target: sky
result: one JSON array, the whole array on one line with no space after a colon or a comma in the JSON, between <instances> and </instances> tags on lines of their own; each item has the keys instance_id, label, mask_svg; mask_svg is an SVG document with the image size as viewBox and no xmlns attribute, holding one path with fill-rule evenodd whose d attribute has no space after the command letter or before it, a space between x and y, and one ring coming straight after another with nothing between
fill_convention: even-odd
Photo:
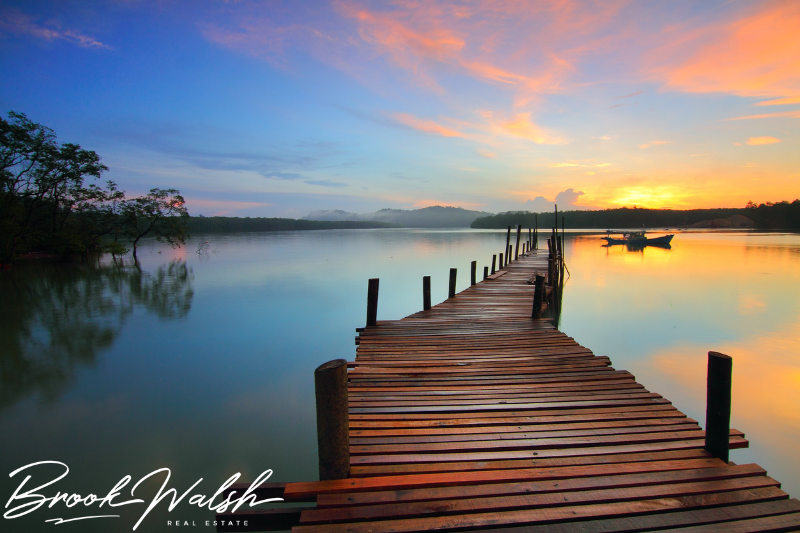
<instances>
[{"instance_id":1,"label":"sky","mask_svg":"<svg viewBox=\"0 0 800 533\"><path fill-rule=\"evenodd\" d=\"M132 197L155 187L180 189L192 215L301 217L315 209L338 209L362 213L382 209L447 205L492 212L559 209L744 207L747 202L795 200L800 194L800 1L642 0L306 1L200 0L0 1L0 112L15 111L54 129L60 142L73 142L98 153L109 168L102 178L113 180Z\"/></svg>"}]
</instances>

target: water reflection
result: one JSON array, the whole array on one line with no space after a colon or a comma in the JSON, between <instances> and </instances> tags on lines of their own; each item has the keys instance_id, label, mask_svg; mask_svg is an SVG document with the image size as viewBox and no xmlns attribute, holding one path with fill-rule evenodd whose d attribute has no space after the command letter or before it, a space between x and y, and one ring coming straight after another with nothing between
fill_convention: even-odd
<instances>
[{"instance_id":1,"label":"water reflection","mask_svg":"<svg viewBox=\"0 0 800 533\"><path fill-rule=\"evenodd\" d=\"M0 278L0 299L4 303L0 312L0 409L6 408L32 393L38 393L47 403L56 400L73 379L78 368L93 365L99 353L113 345L126 320L138 305L162 319L175 319L187 316L193 299L192 272L183 261L174 261L160 267L152 274L142 270L138 265L30 265L6 272Z\"/></svg>"}]
</instances>

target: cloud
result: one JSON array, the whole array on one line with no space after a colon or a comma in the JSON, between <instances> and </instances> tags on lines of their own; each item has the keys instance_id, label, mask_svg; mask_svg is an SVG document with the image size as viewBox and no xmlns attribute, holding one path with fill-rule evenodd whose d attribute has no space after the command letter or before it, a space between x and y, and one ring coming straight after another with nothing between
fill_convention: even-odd
<instances>
[{"instance_id":1,"label":"cloud","mask_svg":"<svg viewBox=\"0 0 800 533\"><path fill-rule=\"evenodd\" d=\"M740 20L712 24L683 36L680 45L665 46L659 54L666 59L664 66L654 70L657 76L663 77L669 89L695 93L723 92L748 97L795 97L800 95L800 41L797 37L797 32L800 27L800 2L792 0L753 4L757 10L749 10ZM670 58L680 57L678 61Z\"/></svg>"},{"instance_id":2,"label":"cloud","mask_svg":"<svg viewBox=\"0 0 800 533\"><path fill-rule=\"evenodd\" d=\"M766 106L779 105L800 104L800 96L796 96L792 97L782 98L759 102L754 104L756 106Z\"/></svg>"},{"instance_id":3,"label":"cloud","mask_svg":"<svg viewBox=\"0 0 800 533\"><path fill-rule=\"evenodd\" d=\"M648 144L640 144L639 147L641 149L646 149L650 147L650 145Z\"/></svg>"},{"instance_id":4,"label":"cloud","mask_svg":"<svg viewBox=\"0 0 800 533\"><path fill-rule=\"evenodd\" d=\"M575 191L572 187L557 194L554 201L550 201L542 196L538 196L531 200L527 200L524 205L524 209L533 212L544 212L553 211L555 205L559 205L559 210L575 210L588 209L584 206L575 205L579 198L585 194L583 191Z\"/></svg>"},{"instance_id":5,"label":"cloud","mask_svg":"<svg viewBox=\"0 0 800 533\"><path fill-rule=\"evenodd\" d=\"M338 182L331 180L327 180L315 179L313 180L306 180L305 183L312 185L327 187L346 187L347 185L346 183Z\"/></svg>"},{"instance_id":6,"label":"cloud","mask_svg":"<svg viewBox=\"0 0 800 533\"><path fill-rule=\"evenodd\" d=\"M483 157L490 159L496 159L497 157L497 153L481 148L477 150L478 154L482 156Z\"/></svg>"},{"instance_id":7,"label":"cloud","mask_svg":"<svg viewBox=\"0 0 800 533\"><path fill-rule=\"evenodd\" d=\"M293 180L299 180L306 178L302 175L297 173L290 172L270 171L261 172L262 176L268 179Z\"/></svg>"},{"instance_id":8,"label":"cloud","mask_svg":"<svg viewBox=\"0 0 800 533\"><path fill-rule=\"evenodd\" d=\"M556 138L549 135L541 128L535 124L530 119L531 113L518 113L511 119L494 122L492 128L502 133L516 137L522 138L538 144L561 144L565 142L562 139Z\"/></svg>"},{"instance_id":9,"label":"cloud","mask_svg":"<svg viewBox=\"0 0 800 533\"><path fill-rule=\"evenodd\" d=\"M419 118L407 113L397 113L390 115L395 122L425 133L445 137L456 137L469 139L486 144L493 144L496 137L507 137L520 138L538 144L561 144L567 141L552 135L548 131L532 122L530 118L531 113L518 113L510 117L496 116L493 112L481 112L479 121L471 122L445 118L449 125L429 119Z\"/></svg>"},{"instance_id":10,"label":"cloud","mask_svg":"<svg viewBox=\"0 0 800 533\"><path fill-rule=\"evenodd\" d=\"M644 93L644 91L640 91L633 93L622 96L614 97L614 99L621 99L630 98L638 95Z\"/></svg>"},{"instance_id":11,"label":"cloud","mask_svg":"<svg viewBox=\"0 0 800 533\"><path fill-rule=\"evenodd\" d=\"M531 200L530 199L525 202L524 207L527 211L534 212L547 212L553 210L554 203L548 200L542 196L538 196Z\"/></svg>"},{"instance_id":12,"label":"cloud","mask_svg":"<svg viewBox=\"0 0 800 533\"><path fill-rule=\"evenodd\" d=\"M791 111L772 113L766 114L752 115L725 119L726 121L739 120L753 119L770 118L779 118L783 117L790 118L800 118L800 110L798 111Z\"/></svg>"},{"instance_id":13,"label":"cloud","mask_svg":"<svg viewBox=\"0 0 800 533\"><path fill-rule=\"evenodd\" d=\"M406 113L398 113L391 116L399 123L425 133L447 137L468 137L465 134L454 129L442 125L432 120L422 119L418 118Z\"/></svg>"},{"instance_id":14,"label":"cloud","mask_svg":"<svg viewBox=\"0 0 800 533\"><path fill-rule=\"evenodd\" d=\"M674 141L651 141L651 144L654 145L661 145L670 144L674 143Z\"/></svg>"},{"instance_id":15,"label":"cloud","mask_svg":"<svg viewBox=\"0 0 800 533\"><path fill-rule=\"evenodd\" d=\"M774 137L766 136L760 137L753 137L749 138L746 144L751 145L762 145L773 144L782 142L782 140Z\"/></svg>"},{"instance_id":16,"label":"cloud","mask_svg":"<svg viewBox=\"0 0 800 533\"><path fill-rule=\"evenodd\" d=\"M550 168L574 167L583 166L576 163L557 163L549 165Z\"/></svg>"},{"instance_id":17,"label":"cloud","mask_svg":"<svg viewBox=\"0 0 800 533\"><path fill-rule=\"evenodd\" d=\"M575 204L579 198L585 194L583 191L576 191L572 188L570 188L557 194L555 199L555 203L563 207L562 208L566 207L576 207Z\"/></svg>"},{"instance_id":18,"label":"cloud","mask_svg":"<svg viewBox=\"0 0 800 533\"><path fill-rule=\"evenodd\" d=\"M29 35L47 41L61 40L83 48L92 48L112 50L112 47L77 30L71 29L60 29L56 21L49 21L44 25L36 23L31 17L19 11L10 9L0 14L0 30L15 35Z\"/></svg>"}]
</instances>

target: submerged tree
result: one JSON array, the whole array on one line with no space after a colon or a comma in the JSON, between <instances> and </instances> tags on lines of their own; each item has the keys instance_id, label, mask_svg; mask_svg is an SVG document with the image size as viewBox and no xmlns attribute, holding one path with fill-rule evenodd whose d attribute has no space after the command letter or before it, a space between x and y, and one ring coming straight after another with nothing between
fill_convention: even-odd
<instances>
[{"instance_id":1,"label":"submerged tree","mask_svg":"<svg viewBox=\"0 0 800 533\"><path fill-rule=\"evenodd\" d=\"M122 208L123 231L131 238L133 247L133 256L136 257L137 245L142 238L149 234L155 236L159 242L165 242L174 248L184 244L187 236L188 213L184 200L177 189L165 189L153 188L147 195L125 201Z\"/></svg>"}]
</instances>

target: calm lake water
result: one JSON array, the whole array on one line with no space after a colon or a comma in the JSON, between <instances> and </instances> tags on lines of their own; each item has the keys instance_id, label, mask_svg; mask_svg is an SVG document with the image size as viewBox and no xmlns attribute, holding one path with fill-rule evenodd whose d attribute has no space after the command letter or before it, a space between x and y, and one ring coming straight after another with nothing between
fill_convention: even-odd
<instances>
[{"instance_id":1,"label":"calm lake water","mask_svg":"<svg viewBox=\"0 0 800 533\"><path fill-rule=\"evenodd\" d=\"M203 481L189 493L211 494L236 471L249 481L268 468L275 471L270 481L314 480L317 474L313 371L320 363L337 358L354 359L354 328L365 324L367 278L380 277L379 319L397 319L422 308L421 276L431 275L433 303L446 299L449 268L458 267L458 291L468 287L470 261L477 260L479 273L504 246L505 232L466 230L399 230L391 229L294 232L196 236L179 251L151 242L140 249L141 269L115 266L105 259L101 267L38 265L0 273L0 499L5 504L28 473L33 476L26 489L41 485L63 473L63 466L39 465L9 477L10 472L37 461L59 461L70 466L67 477L37 492L49 497L58 491L105 496L125 474L134 479L116 501L129 500L131 484L157 469L172 469L168 486L181 494L202 477ZM641 383L671 400L678 408L704 424L706 352L713 349L734 356L733 427L744 431L752 447L730 452L733 462L758 462L794 496L800 496L800 298L800 235L788 234L678 232L670 249L601 247L600 234L566 234L566 261L571 275L565 286L560 329L599 355L610 355L614 367L631 371ZM67 508L61 503L0 524L1 531L130 532L148 505ZM194 521L199 531L214 531L204 523L214 515L183 502L168 514L166 499L143 520L137 531L170 531L167 520ZM164 472L143 482L135 496L149 502L165 480ZM99 518L55 526L46 519L119 514L121 518ZM195 252L204 241L210 241L205 254ZM3 511L29 500L16 500Z\"/></svg>"}]
</instances>

